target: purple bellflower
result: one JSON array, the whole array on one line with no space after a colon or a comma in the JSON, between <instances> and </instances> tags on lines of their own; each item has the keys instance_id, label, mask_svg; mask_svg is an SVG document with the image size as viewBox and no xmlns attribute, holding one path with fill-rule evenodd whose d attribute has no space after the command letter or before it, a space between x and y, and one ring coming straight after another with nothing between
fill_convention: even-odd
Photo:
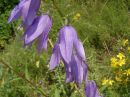
<instances>
[{"instance_id":1,"label":"purple bellflower","mask_svg":"<svg viewBox=\"0 0 130 97\"><path fill-rule=\"evenodd\" d=\"M62 60L65 66L66 76L66 82L70 82L73 81L79 84L82 83L83 80L86 80L87 74L87 66L85 62L85 58L86 60L84 49L82 44L79 40L77 36L77 33L75 29L71 26L65 26L60 29L58 42L56 43L53 49L53 53L50 60L50 70L54 69L59 63L61 59Z\"/></svg>"},{"instance_id":2,"label":"purple bellflower","mask_svg":"<svg viewBox=\"0 0 130 97\"><path fill-rule=\"evenodd\" d=\"M31 25L33 21L36 16L37 11L38 11L40 6L41 0L20 0L20 2L12 11L8 21L9 23L19 18L20 17L22 17L23 25L23 26L26 30L30 24Z\"/></svg>"},{"instance_id":3,"label":"purple bellflower","mask_svg":"<svg viewBox=\"0 0 130 97\"><path fill-rule=\"evenodd\" d=\"M99 93L98 88L97 90L96 83L93 81L87 81L85 89L85 93L86 97L102 97Z\"/></svg>"},{"instance_id":4,"label":"purple bellflower","mask_svg":"<svg viewBox=\"0 0 130 97\"><path fill-rule=\"evenodd\" d=\"M47 48L48 34L52 26L52 21L51 17L47 16L49 15L43 14L45 15L38 16L35 18L32 24L33 25L30 25L26 31L24 33L22 37L23 41L24 39L24 44L25 46L31 44L32 44L33 41L37 39L38 41L38 46L37 49L39 54L42 49L46 50Z\"/></svg>"}]
</instances>

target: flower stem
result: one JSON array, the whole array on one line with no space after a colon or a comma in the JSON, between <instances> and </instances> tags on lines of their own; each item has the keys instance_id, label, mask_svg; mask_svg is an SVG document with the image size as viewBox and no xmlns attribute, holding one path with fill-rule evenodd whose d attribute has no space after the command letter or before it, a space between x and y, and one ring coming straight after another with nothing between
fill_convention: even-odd
<instances>
[{"instance_id":1,"label":"flower stem","mask_svg":"<svg viewBox=\"0 0 130 97\"><path fill-rule=\"evenodd\" d=\"M52 49L54 46L52 42L51 39L48 38L48 41Z\"/></svg>"}]
</instances>

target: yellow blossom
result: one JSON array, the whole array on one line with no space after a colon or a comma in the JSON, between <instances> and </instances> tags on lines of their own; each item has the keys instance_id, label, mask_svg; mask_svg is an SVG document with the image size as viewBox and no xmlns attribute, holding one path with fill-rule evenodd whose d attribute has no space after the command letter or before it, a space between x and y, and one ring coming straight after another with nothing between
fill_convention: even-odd
<instances>
[{"instance_id":1,"label":"yellow blossom","mask_svg":"<svg viewBox=\"0 0 130 97\"><path fill-rule=\"evenodd\" d=\"M117 67L118 63L117 65L117 59L114 57L112 57L111 60L111 66L113 67Z\"/></svg>"},{"instance_id":2,"label":"yellow blossom","mask_svg":"<svg viewBox=\"0 0 130 97\"><path fill-rule=\"evenodd\" d=\"M77 13L76 16L79 17L81 16L80 13Z\"/></svg>"},{"instance_id":3,"label":"yellow blossom","mask_svg":"<svg viewBox=\"0 0 130 97\"><path fill-rule=\"evenodd\" d=\"M125 56L123 53L122 53L120 53L116 56L121 60L126 57Z\"/></svg>"},{"instance_id":4,"label":"yellow blossom","mask_svg":"<svg viewBox=\"0 0 130 97\"><path fill-rule=\"evenodd\" d=\"M114 82L114 80L110 80L108 81L109 85L111 85L112 86Z\"/></svg>"},{"instance_id":5,"label":"yellow blossom","mask_svg":"<svg viewBox=\"0 0 130 97\"><path fill-rule=\"evenodd\" d=\"M112 86L114 82L114 80L108 79L103 79L102 81L102 85L108 85Z\"/></svg>"},{"instance_id":6,"label":"yellow blossom","mask_svg":"<svg viewBox=\"0 0 130 97\"><path fill-rule=\"evenodd\" d=\"M102 85L106 85L108 82L108 80L107 79L103 79L102 81Z\"/></svg>"},{"instance_id":7,"label":"yellow blossom","mask_svg":"<svg viewBox=\"0 0 130 97\"><path fill-rule=\"evenodd\" d=\"M128 39L124 40L123 41L123 46L125 46L129 44L129 43Z\"/></svg>"},{"instance_id":8,"label":"yellow blossom","mask_svg":"<svg viewBox=\"0 0 130 97\"><path fill-rule=\"evenodd\" d=\"M125 59L122 59L118 61L119 66L121 66L125 65L126 61Z\"/></svg>"},{"instance_id":9,"label":"yellow blossom","mask_svg":"<svg viewBox=\"0 0 130 97\"><path fill-rule=\"evenodd\" d=\"M128 76L130 75L130 69L126 70L125 70L124 74Z\"/></svg>"},{"instance_id":10,"label":"yellow blossom","mask_svg":"<svg viewBox=\"0 0 130 97\"><path fill-rule=\"evenodd\" d=\"M81 16L80 13L76 13L76 14L73 18L74 20L78 20L80 17Z\"/></svg>"}]
</instances>

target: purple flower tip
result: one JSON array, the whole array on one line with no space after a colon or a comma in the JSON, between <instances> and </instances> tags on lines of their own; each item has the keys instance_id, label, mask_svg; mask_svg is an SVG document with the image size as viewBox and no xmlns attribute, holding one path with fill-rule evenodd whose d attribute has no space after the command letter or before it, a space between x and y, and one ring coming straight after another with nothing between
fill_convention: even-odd
<instances>
[{"instance_id":1,"label":"purple flower tip","mask_svg":"<svg viewBox=\"0 0 130 97\"><path fill-rule=\"evenodd\" d=\"M31 25L35 17L37 12L39 9L41 0L20 0L20 2L12 11L8 20L8 24L9 23L19 18L20 17L22 17L23 25L26 29L29 25Z\"/></svg>"},{"instance_id":2,"label":"purple flower tip","mask_svg":"<svg viewBox=\"0 0 130 97\"><path fill-rule=\"evenodd\" d=\"M99 93L98 88L97 90L96 83L93 81L87 81L86 84L85 91L86 97L102 97Z\"/></svg>"}]
</instances>

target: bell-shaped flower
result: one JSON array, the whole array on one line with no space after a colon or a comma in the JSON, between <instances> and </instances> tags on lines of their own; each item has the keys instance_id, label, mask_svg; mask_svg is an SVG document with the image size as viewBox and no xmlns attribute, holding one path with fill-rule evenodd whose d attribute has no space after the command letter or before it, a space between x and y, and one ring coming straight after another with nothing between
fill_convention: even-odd
<instances>
[{"instance_id":1,"label":"bell-shaped flower","mask_svg":"<svg viewBox=\"0 0 130 97\"><path fill-rule=\"evenodd\" d=\"M87 74L87 66L85 62L85 54L84 49L82 44L79 40L77 36L77 33L75 29L71 26L65 26L60 29L59 37L58 41L54 47L52 57L51 55L50 66L50 70L54 69L59 63L61 58L61 60L62 60L65 66L66 76L66 82L70 82L73 81L79 84L82 83L83 80L86 80Z\"/></svg>"},{"instance_id":2,"label":"bell-shaped flower","mask_svg":"<svg viewBox=\"0 0 130 97\"><path fill-rule=\"evenodd\" d=\"M10 24L10 22L15 20L19 18L20 17L22 17L23 24L24 28L26 28L30 25L31 25L33 21L36 16L36 14L39 9L41 0L20 0L20 2L12 11L8 21Z\"/></svg>"},{"instance_id":3,"label":"bell-shaped flower","mask_svg":"<svg viewBox=\"0 0 130 97\"><path fill-rule=\"evenodd\" d=\"M102 97L99 93L98 88L97 90L96 83L93 81L88 81L86 82L85 93L86 97Z\"/></svg>"},{"instance_id":4,"label":"bell-shaped flower","mask_svg":"<svg viewBox=\"0 0 130 97\"><path fill-rule=\"evenodd\" d=\"M78 52L79 56L83 58L85 61L85 54L82 44L78 39L77 37L77 33L75 29L71 26L65 26L61 28L59 36L59 46L61 53L61 55L66 62L69 63L71 60L72 53L74 49Z\"/></svg>"},{"instance_id":5,"label":"bell-shaped flower","mask_svg":"<svg viewBox=\"0 0 130 97\"><path fill-rule=\"evenodd\" d=\"M46 15L37 16L34 20L32 24L33 25L30 25L26 31L24 33L22 37L24 40L24 42L25 46L30 44L35 40L37 39L38 41L38 48L37 49L40 54L40 52L44 47L45 51L47 48L48 34L52 26L52 20L50 16L49 18L49 16L45 14Z\"/></svg>"}]
</instances>

